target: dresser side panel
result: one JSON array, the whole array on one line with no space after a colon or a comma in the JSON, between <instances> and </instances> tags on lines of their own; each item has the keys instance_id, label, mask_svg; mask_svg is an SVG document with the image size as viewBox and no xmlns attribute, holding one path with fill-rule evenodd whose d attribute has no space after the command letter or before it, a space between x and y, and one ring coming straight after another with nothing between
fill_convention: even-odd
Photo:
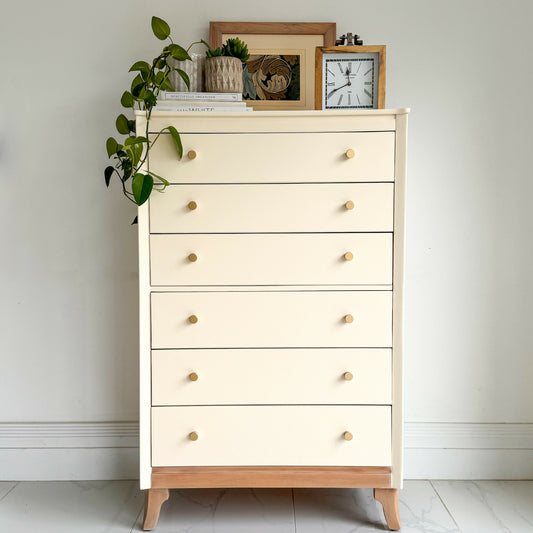
<instances>
[{"instance_id":1,"label":"dresser side panel","mask_svg":"<svg viewBox=\"0 0 533 533\"><path fill-rule=\"evenodd\" d=\"M393 388L392 395L393 399L392 412L392 477L391 484L392 488L402 488L403 480L403 305L404 283L404 251L405 229L405 194L406 172L407 124L407 114L397 115L396 130L395 173L394 215L394 227L393 244L394 248L393 269Z\"/></svg>"},{"instance_id":2,"label":"dresser side panel","mask_svg":"<svg viewBox=\"0 0 533 533\"><path fill-rule=\"evenodd\" d=\"M151 363L150 294L149 235L149 203L147 202L138 208L138 242L139 264L139 389L139 413L140 427L139 431L140 461L140 489L146 489L151 488L151 418L150 412L151 406ZM140 134L145 131L146 123L144 115L137 115L136 130Z\"/></svg>"}]
</instances>

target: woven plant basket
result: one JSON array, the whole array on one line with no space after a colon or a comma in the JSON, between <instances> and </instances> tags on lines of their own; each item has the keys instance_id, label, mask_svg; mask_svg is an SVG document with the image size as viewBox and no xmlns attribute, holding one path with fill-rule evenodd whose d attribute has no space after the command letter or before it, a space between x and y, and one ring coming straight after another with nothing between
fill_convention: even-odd
<instances>
[{"instance_id":1,"label":"woven plant basket","mask_svg":"<svg viewBox=\"0 0 533 533\"><path fill-rule=\"evenodd\" d=\"M231 92L242 93L243 87L242 73L243 69L241 60L237 58L229 56L216 56L218 57L207 58L205 66L205 78L206 90L209 92Z\"/></svg>"}]
</instances>

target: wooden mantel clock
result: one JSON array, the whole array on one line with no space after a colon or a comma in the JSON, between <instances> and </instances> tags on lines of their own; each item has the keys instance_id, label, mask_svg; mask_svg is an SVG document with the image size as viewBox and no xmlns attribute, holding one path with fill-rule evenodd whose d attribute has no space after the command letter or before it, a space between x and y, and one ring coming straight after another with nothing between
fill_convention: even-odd
<instances>
[{"instance_id":1,"label":"wooden mantel clock","mask_svg":"<svg viewBox=\"0 0 533 533\"><path fill-rule=\"evenodd\" d=\"M163 137L150 152L150 170L171 181L164 194L155 194L139 210L140 298L140 487L147 490L144 530L155 528L162 505L172 488L291 487L373 487L391 529L399 529L398 490L402 484L402 328L404 205L407 110L357 110L201 114L154 111L150 124L155 132L172 124L181 132L185 158L177 162L171 139ZM145 132L144 115L137 114L137 129Z\"/></svg>"}]
</instances>

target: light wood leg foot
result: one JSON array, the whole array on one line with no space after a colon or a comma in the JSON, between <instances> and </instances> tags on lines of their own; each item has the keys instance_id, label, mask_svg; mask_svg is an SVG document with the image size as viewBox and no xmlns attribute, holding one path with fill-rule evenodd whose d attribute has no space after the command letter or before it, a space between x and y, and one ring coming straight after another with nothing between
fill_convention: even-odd
<instances>
[{"instance_id":1,"label":"light wood leg foot","mask_svg":"<svg viewBox=\"0 0 533 533\"><path fill-rule=\"evenodd\" d=\"M374 491L374 498L382 504L386 521L388 526L392 530L399 530L401 527L399 509L398 489L384 489L376 488Z\"/></svg>"},{"instance_id":2,"label":"light wood leg foot","mask_svg":"<svg viewBox=\"0 0 533 533\"><path fill-rule=\"evenodd\" d=\"M146 493L144 513L143 528L145 531L154 529L157 524L162 504L169 498L169 489L148 489Z\"/></svg>"}]
</instances>

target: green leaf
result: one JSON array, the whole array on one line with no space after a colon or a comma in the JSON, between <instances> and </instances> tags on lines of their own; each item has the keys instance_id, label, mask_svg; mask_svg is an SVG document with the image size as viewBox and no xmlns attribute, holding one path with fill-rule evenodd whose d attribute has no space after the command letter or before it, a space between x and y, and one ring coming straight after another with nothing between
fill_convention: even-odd
<instances>
[{"instance_id":1,"label":"green leaf","mask_svg":"<svg viewBox=\"0 0 533 533\"><path fill-rule=\"evenodd\" d=\"M161 84L161 89L165 91L174 91L174 88L172 84L168 78L164 78Z\"/></svg>"},{"instance_id":2,"label":"green leaf","mask_svg":"<svg viewBox=\"0 0 533 533\"><path fill-rule=\"evenodd\" d=\"M138 74L134 79L132 82L131 87L131 91L133 96L136 98L144 86L144 81L140 74Z\"/></svg>"},{"instance_id":3,"label":"green leaf","mask_svg":"<svg viewBox=\"0 0 533 533\"><path fill-rule=\"evenodd\" d=\"M157 101L157 97L155 95L152 91L147 91L145 96L144 99L145 104L147 107L151 107L155 106Z\"/></svg>"},{"instance_id":4,"label":"green leaf","mask_svg":"<svg viewBox=\"0 0 533 533\"><path fill-rule=\"evenodd\" d=\"M117 117L116 122L116 128L118 132L124 135L130 134L130 130L128 125L128 121L127 117L123 114L121 114Z\"/></svg>"},{"instance_id":5,"label":"green leaf","mask_svg":"<svg viewBox=\"0 0 533 533\"><path fill-rule=\"evenodd\" d=\"M141 144L147 142L147 141L146 137L138 136L140 137L128 137L125 142L125 144L126 146L136 144Z\"/></svg>"},{"instance_id":6,"label":"green leaf","mask_svg":"<svg viewBox=\"0 0 533 533\"><path fill-rule=\"evenodd\" d=\"M129 72L136 71L145 72L149 72L151 68L149 64L145 61L137 61L130 67Z\"/></svg>"},{"instance_id":7,"label":"green leaf","mask_svg":"<svg viewBox=\"0 0 533 533\"><path fill-rule=\"evenodd\" d=\"M108 157L110 157L118 151L118 146L119 146L117 142L113 137L109 137L106 142L106 147L108 155Z\"/></svg>"},{"instance_id":8,"label":"green leaf","mask_svg":"<svg viewBox=\"0 0 533 533\"><path fill-rule=\"evenodd\" d=\"M183 152L183 147L182 145L180 136L178 132L174 126L169 126L166 128L170 133L173 140L176 146L178 157L180 159L182 158Z\"/></svg>"},{"instance_id":9,"label":"green leaf","mask_svg":"<svg viewBox=\"0 0 533 533\"><path fill-rule=\"evenodd\" d=\"M125 91L122 96L121 99L121 103L123 107L129 108L133 108L134 106L134 100L132 95L129 91Z\"/></svg>"},{"instance_id":10,"label":"green leaf","mask_svg":"<svg viewBox=\"0 0 533 533\"><path fill-rule=\"evenodd\" d=\"M160 86L165 76L164 72L160 71L155 75L154 81L157 86Z\"/></svg>"},{"instance_id":11,"label":"green leaf","mask_svg":"<svg viewBox=\"0 0 533 533\"><path fill-rule=\"evenodd\" d=\"M133 154L132 161L134 168L138 164L142 156L143 149L142 145L138 144L134 144L130 147Z\"/></svg>"},{"instance_id":12,"label":"green leaf","mask_svg":"<svg viewBox=\"0 0 533 533\"><path fill-rule=\"evenodd\" d=\"M151 22L151 26L154 34L158 39L163 40L169 37L170 33L170 27L163 19L153 16Z\"/></svg>"},{"instance_id":13,"label":"green leaf","mask_svg":"<svg viewBox=\"0 0 533 533\"><path fill-rule=\"evenodd\" d=\"M184 71L180 69L175 69L181 77L185 83L188 89L190 90L190 80L188 74Z\"/></svg>"},{"instance_id":14,"label":"green leaf","mask_svg":"<svg viewBox=\"0 0 533 533\"><path fill-rule=\"evenodd\" d=\"M135 121L133 120L128 120L127 123L129 131L130 132L135 132Z\"/></svg>"},{"instance_id":15,"label":"green leaf","mask_svg":"<svg viewBox=\"0 0 533 533\"><path fill-rule=\"evenodd\" d=\"M104 173L106 187L109 187L110 180L114 171L115 171L114 167L110 166L109 166L105 168Z\"/></svg>"},{"instance_id":16,"label":"green leaf","mask_svg":"<svg viewBox=\"0 0 533 533\"><path fill-rule=\"evenodd\" d=\"M153 178L148 174L137 173L133 176L132 185L132 191L136 202L139 206L143 204L149 197L153 188Z\"/></svg>"},{"instance_id":17,"label":"green leaf","mask_svg":"<svg viewBox=\"0 0 533 533\"><path fill-rule=\"evenodd\" d=\"M154 67L160 69L164 68L166 66L166 62L164 58L159 57L154 60Z\"/></svg>"},{"instance_id":18,"label":"green leaf","mask_svg":"<svg viewBox=\"0 0 533 533\"><path fill-rule=\"evenodd\" d=\"M182 47L179 45L173 43L173 44L169 45L169 48L171 56L175 59L181 61L187 60L191 60L191 58L187 51Z\"/></svg>"}]
</instances>

